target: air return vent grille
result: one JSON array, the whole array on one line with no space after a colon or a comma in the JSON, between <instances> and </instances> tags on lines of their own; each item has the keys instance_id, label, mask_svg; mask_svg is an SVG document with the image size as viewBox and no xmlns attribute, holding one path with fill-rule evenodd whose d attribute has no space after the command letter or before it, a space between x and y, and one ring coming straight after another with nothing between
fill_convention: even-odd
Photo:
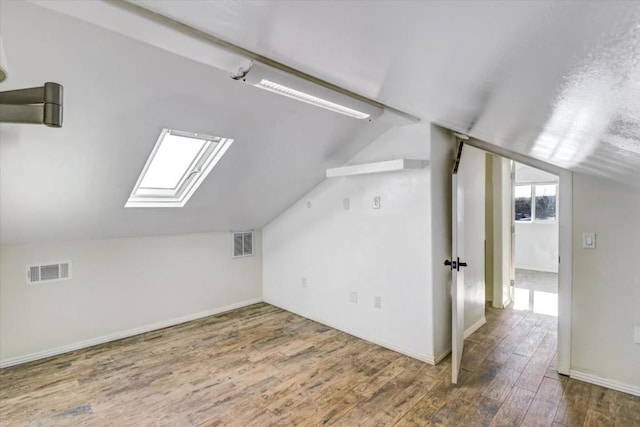
<instances>
[{"instance_id":1,"label":"air return vent grille","mask_svg":"<svg viewBox=\"0 0 640 427\"><path fill-rule=\"evenodd\" d=\"M63 280L67 280L71 278L71 262L62 262L60 263L45 263L37 265L31 265L26 267L27 279L27 284L31 284L46 283Z\"/></svg>"},{"instance_id":2,"label":"air return vent grille","mask_svg":"<svg viewBox=\"0 0 640 427\"><path fill-rule=\"evenodd\" d=\"M232 233L233 237L233 257L240 257L249 256L253 255L253 231L246 231L244 232L236 232Z\"/></svg>"}]
</instances>

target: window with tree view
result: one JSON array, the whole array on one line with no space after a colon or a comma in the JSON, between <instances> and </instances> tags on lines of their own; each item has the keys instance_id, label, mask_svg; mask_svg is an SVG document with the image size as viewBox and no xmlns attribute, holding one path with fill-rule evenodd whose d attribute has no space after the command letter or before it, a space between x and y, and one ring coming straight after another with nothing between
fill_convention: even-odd
<instances>
[{"instance_id":1,"label":"window with tree view","mask_svg":"<svg viewBox=\"0 0 640 427\"><path fill-rule=\"evenodd\" d=\"M515 221L531 221L532 217L532 204L531 185L515 185Z\"/></svg>"},{"instance_id":2,"label":"window with tree view","mask_svg":"<svg viewBox=\"0 0 640 427\"><path fill-rule=\"evenodd\" d=\"M525 185L515 185L515 220L520 222L539 221L556 221L557 184L527 184Z\"/></svg>"},{"instance_id":3,"label":"window with tree view","mask_svg":"<svg viewBox=\"0 0 640 427\"><path fill-rule=\"evenodd\" d=\"M556 196L557 188L555 184L546 184L544 185L535 185L535 219L543 221L554 221L556 218Z\"/></svg>"}]
</instances>

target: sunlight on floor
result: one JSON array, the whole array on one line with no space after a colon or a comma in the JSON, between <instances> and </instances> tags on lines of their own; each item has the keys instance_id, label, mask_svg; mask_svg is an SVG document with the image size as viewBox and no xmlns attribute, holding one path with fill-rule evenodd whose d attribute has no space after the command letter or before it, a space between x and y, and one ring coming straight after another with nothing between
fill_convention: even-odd
<instances>
[{"instance_id":1,"label":"sunlight on floor","mask_svg":"<svg viewBox=\"0 0 640 427\"><path fill-rule=\"evenodd\" d=\"M533 291L528 289L516 288L514 290L514 310L531 310L536 313L554 316L558 316L558 295L554 293L539 291Z\"/></svg>"}]
</instances>

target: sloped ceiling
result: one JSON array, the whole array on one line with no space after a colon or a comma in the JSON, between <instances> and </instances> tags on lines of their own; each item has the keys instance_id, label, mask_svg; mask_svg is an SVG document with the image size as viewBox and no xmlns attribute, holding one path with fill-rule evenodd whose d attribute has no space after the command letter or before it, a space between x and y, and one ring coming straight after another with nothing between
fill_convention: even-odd
<instances>
[{"instance_id":1,"label":"sloped ceiling","mask_svg":"<svg viewBox=\"0 0 640 427\"><path fill-rule=\"evenodd\" d=\"M122 236L261 227L323 178L324 168L344 163L361 147L386 129L384 123L368 125L234 83L226 72L207 65L210 56L193 57L174 48L173 53L32 4L1 0L0 27L10 67L10 79L0 86L1 91L55 80L65 84L65 128L58 130L36 127L0 125L0 233L4 242ZM260 2L144 0L132 2L234 44L403 111L519 153L563 167L640 186L640 2L438 1L278 1ZM237 142L184 209L127 210L122 207L162 126L234 137ZM39 3L54 10L59 5L75 8L92 3L48 0Z\"/></svg>"},{"instance_id":2,"label":"sloped ceiling","mask_svg":"<svg viewBox=\"0 0 640 427\"><path fill-rule=\"evenodd\" d=\"M65 86L64 126L59 130L41 126L4 124L0 126L0 234L4 243L233 230L260 228L323 179L325 168L343 164L368 142L388 127L382 122L365 123L241 84L230 79L227 72L181 57L68 16L24 2L1 1L1 33L9 65L9 79L0 85L0 90L37 86L47 81L59 82ZM234 144L184 208L153 208L125 209L124 205L163 127L235 138Z\"/></svg>"},{"instance_id":3,"label":"sloped ceiling","mask_svg":"<svg viewBox=\"0 0 640 427\"><path fill-rule=\"evenodd\" d=\"M569 169L607 177L640 186L640 2L626 1L575 2L557 1L291 1L263 2L175 1L133 0L133 2L253 51L425 119L514 151Z\"/></svg>"}]
</instances>

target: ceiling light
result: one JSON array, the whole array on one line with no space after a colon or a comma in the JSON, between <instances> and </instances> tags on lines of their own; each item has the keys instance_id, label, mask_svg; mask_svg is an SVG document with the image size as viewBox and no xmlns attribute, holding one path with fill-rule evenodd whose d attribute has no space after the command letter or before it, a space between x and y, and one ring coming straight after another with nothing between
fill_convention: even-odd
<instances>
[{"instance_id":1,"label":"ceiling light","mask_svg":"<svg viewBox=\"0 0 640 427\"><path fill-rule=\"evenodd\" d=\"M124 207L183 207L233 142L233 139L217 137L167 129L163 129L147 161L129 198Z\"/></svg>"},{"instance_id":2,"label":"ceiling light","mask_svg":"<svg viewBox=\"0 0 640 427\"><path fill-rule=\"evenodd\" d=\"M254 60L237 69L231 73L231 78L249 85L334 112L357 119L371 121L377 118L383 113L383 109L372 102L366 102L357 96L338 88L329 87L321 84L310 76L301 73L287 72Z\"/></svg>"},{"instance_id":3,"label":"ceiling light","mask_svg":"<svg viewBox=\"0 0 640 427\"><path fill-rule=\"evenodd\" d=\"M269 91L303 102L322 108L358 119L365 119L370 117L370 114L364 113L323 99L270 81L265 79L263 79L253 86Z\"/></svg>"}]
</instances>

